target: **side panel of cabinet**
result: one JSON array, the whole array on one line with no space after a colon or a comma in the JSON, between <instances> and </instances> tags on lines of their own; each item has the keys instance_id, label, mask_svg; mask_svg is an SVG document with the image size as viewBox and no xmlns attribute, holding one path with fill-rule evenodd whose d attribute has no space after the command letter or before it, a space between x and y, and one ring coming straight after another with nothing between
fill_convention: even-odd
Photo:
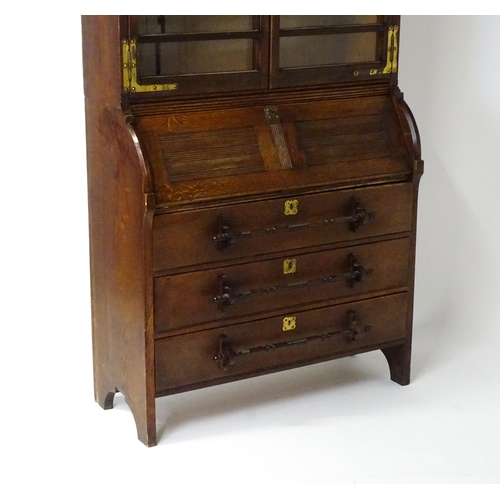
<instances>
[{"instance_id":1,"label":"side panel of cabinet","mask_svg":"<svg viewBox=\"0 0 500 500\"><path fill-rule=\"evenodd\" d=\"M134 131L119 108L112 101L118 98L120 67L117 59L120 49L119 16L84 16L82 20L83 30L83 56L86 97L86 123L92 310L92 322L95 399L105 409L112 408L114 393L122 392L134 416L139 439L148 446L156 445L154 386L152 312L152 217L154 209L154 200L150 193L147 172Z\"/></svg>"},{"instance_id":2,"label":"side panel of cabinet","mask_svg":"<svg viewBox=\"0 0 500 500\"><path fill-rule=\"evenodd\" d=\"M84 92L86 98L109 104L117 107L121 106L122 84L121 51L120 39L127 34L127 20L125 16L82 16L82 46L84 70Z\"/></svg>"}]
</instances>

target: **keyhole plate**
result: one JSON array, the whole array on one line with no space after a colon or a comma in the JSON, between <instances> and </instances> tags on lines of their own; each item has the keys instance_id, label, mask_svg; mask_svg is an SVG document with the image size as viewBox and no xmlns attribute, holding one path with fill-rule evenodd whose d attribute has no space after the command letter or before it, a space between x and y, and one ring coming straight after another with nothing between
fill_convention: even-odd
<instances>
[{"instance_id":1,"label":"keyhole plate","mask_svg":"<svg viewBox=\"0 0 500 500\"><path fill-rule=\"evenodd\" d=\"M288 200L285 202L284 209L284 214L287 215L296 215L298 212L298 200L294 199L296 200Z\"/></svg>"},{"instance_id":2,"label":"keyhole plate","mask_svg":"<svg viewBox=\"0 0 500 500\"><path fill-rule=\"evenodd\" d=\"M296 328L296 318L295 316L291 316L289 317L284 317L283 320L283 328L282 326L283 331L287 331L292 330Z\"/></svg>"},{"instance_id":3,"label":"keyhole plate","mask_svg":"<svg viewBox=\"0 0 500 500\"><path fill-rule=\"evenodd\" d=\"M283 272L284 274L288 274L295 273L297 269L297 259L285 259L283 263Z\"/></svg>"}]
</instances>

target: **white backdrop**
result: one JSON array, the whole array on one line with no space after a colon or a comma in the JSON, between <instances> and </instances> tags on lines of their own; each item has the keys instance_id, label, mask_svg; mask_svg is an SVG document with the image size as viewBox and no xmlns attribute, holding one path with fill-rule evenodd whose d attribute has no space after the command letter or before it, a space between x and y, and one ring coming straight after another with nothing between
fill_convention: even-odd
<instances>
[{"instance_id":1,"label":"white backdrop","mask_svg":"<svg viewBox=\"0 0 500 500\"><path fill-rule=\"evenodd\" d=\"M412 383L405 389L389 381L387 364L379 352L158 400L158 427L163 433L158 447L147 450L136 438L132 415L119 395L114 410L104 412L93 402L91 356L84 125L79 16L72 14L65 21L33 18L34 39L12 43L6 57L1 86L3 101L3 174L1 207L3 238L2 390L3 449L8 457L7 484L15 485L20 499L46 490L54 498L67 498L70 487L99 499L106 494L133 495L142 491L167 496L178 483L186 487L201 485L205 491L226 494L226 484L237 479L240 487L227 486L228 494L246 495L253 484L348 483L497 483L500 479L500 380L498 311L500 307L500 266L497 252L500 247L500 168L498 156L500 137L500 17L402 16L400 85L420 127L425 171L421 184L418 231L413 370ZM160 490L152 477L162 477L168 482ZM20 57L38 47L37 57Z\"/></svg>"},{"instance_id":2,"label":"white backdrop","mask_svg":"<svg viewBox=\"0 0 500 500\"><path fill-rule=\"evenodd\" d=\"M454 328L469 324L471 339L484 340L485 331L493 331L495 311L499 306L500 264L497 253L500 243L499 199L500 167L498 148L500 137L500 67L499 63L500 31L500 17L403 16L402 23L400 85L417 119L421 134L426 170L422 180L419 216L417 291L417 322L452 322ZM451 327L449 340L456 339Z\"/></svg>"}]
</instances>

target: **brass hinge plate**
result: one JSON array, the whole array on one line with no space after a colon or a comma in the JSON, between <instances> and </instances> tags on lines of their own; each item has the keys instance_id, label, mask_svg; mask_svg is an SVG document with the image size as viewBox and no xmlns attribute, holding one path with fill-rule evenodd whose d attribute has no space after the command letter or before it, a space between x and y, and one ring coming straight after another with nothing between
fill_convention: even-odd
<instances>
[{"instance_id":1,"label":"brass hinge plate","mask_svg":"<svg viewBox=\"0 0 500 500\"><path fill-rule=\"evenodd\" d=\"M360 70L355 70L353 74L355 76L365 75L367 74L371 76L375 75L397 73L398 47L398 36L399 28L398 24L393 26L389 26L388 30L387 39L387 57L386 66L382 70L378 69Z\"/></svg>"},{"instance_id":2,"label":"brass hinge plate","mask_svg":"<svg viewBox=\"0 0 500 500\"><path fill-rule=\"evenodd\" d=\"M382 73L386 74L391 73L397 73L398 42L398 38L399 26L395 25L394 27L389 27L388 34L387 62L386 66L383 70Z\"/></svg>"},{"instance_id":3,"label":"brass hinge plate","mask_svg":"<svg viewBox=\"0 0 500 500\"><path fill-rule=\"evenodd\" d=\"M144 92L167 91L173 91L178 89L178 83L170 83L151 85L142 85L137 82L137 48L136 41L133 39L129 40L125 39L122 42L122 60L123 82L123 90L126 92Z\"/></svg>"}]
</instances>

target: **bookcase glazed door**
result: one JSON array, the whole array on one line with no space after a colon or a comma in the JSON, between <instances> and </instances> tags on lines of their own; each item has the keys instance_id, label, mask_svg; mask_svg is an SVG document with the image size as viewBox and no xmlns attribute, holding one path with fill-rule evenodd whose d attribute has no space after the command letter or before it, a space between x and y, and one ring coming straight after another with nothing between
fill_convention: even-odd
<instances>
[{"instance_id":1,"label":"bookcase glazed door","mask_svg":"<svg viewBox=\"0 0 500 500\"><path fill-rule=\"evenodd\" d=\"M129 34L128 47L130 68L129 87L132 95L141 95L145 92L161 92L167 97L174 97L180 95L261 89L268 87L269 16L234 16L172 15L146 16L129 16Z\"/></svg>"},{"instance_id":2,"label":"bookcase glazed door","mask_svg":"<svg viewBox=\"0 0 500 500\"><path fill-rule=\"evenodd\" d=\"M270 86L274 88L279 87L290 87L308 85L322 85L337 82L387 80L396 69L399 26L398 16L355 15L351 16L301 16L287 15L271 17L271 59Z\"/></svg>"}]
</instances>

